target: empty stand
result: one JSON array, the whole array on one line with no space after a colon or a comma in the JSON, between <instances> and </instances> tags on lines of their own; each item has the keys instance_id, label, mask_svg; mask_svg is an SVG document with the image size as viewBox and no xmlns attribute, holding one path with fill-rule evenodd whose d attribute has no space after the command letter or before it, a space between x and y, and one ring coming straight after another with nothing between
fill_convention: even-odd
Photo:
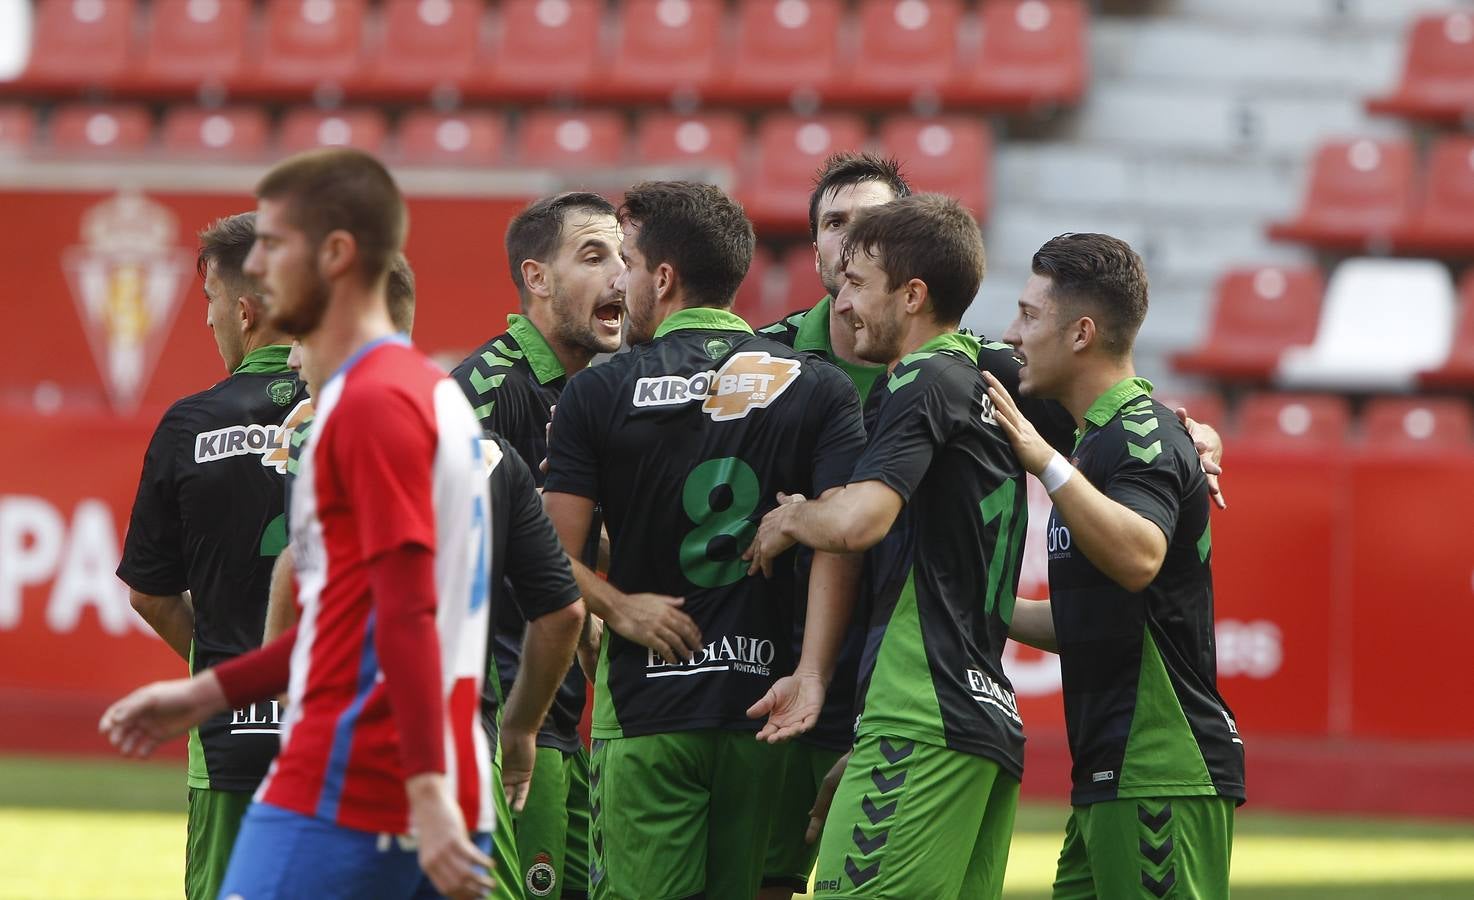
<instances>
[{"instance_id":1,"label":"empty stand","mask_svg":"<svg viewBox=\"0 0 1474 900\"><path fill-rule=\"evenodd\" d=\"M501 115L484 111L446 114L425 110L417 110L406 115L400 123L398 131L398 157L406 163L496 166L504 162L506 153L506 124Z\"/></svg>"},{"instance_id":2,"label":"empty stand","mask_svg":"<svg viewBox=\"0 0 1474 900\"><path fill-rule=\"evenodd\" d=\"M496 39L479 65L474 88L498 96L538 97L587 89L596 78L607 77L607 66L602 64L600 29L603 5L599 0L505 0L500 4Z\"/></svg>"},{"instance_id":3,"label":"empty stand","mask_svg":"<svg viewBox=\"0 0 1474 900\"><path fill-rule=\"evenodd\" d=\"M280 130L279 149L284 155L318 147L347 146L373 153L381 152L385 143L387 124L382 113L375 108L362 108L329 112L305 108L290 110L283 119Z\"/></svg>"},{"instance_id":4,"label":"empty stand","mask_svg":"<svg viewBox=\"0 0 1474 900\"><path fill-rule=\"evenodd\" d=\"M1355 259L1342 263L1331 276L1314 341L1309 346L1288 348L1282 355L1278 371L1279 381L1285 385L1355 391L1404 389L1413 383L1418 372L1438 366L1447 358L1455 311L1453 285L1444 265L1426 260Z\"/></svg>"},{"instance_id":5,"label":"empty stand","mask_svg":"<svg viewBox=\"0 0 1474 900\"><path fill-rule=\"evenodd\" d=\"M1222 275L1215 286L1212 319L1199 347L1173 357L1172 364L1177 371L1224 379L1268 380L1275 371L1281 355L1287 347L1310 344L1315 338L1325 284L1317 267L1289 268L1268 266L1236 269Z\"/></svg>"},{"instance_id":6,"label":"empty stand","mask_svg":"<svg viewBox=\"0 0 1474 900\"><path fill-rule=\"evenodd\" d=\"M1240 404L1237 427L1233 435L1237 441L1252 442L1259 446L1285 450L1319 451L1339 446L1345 442L1351 417L1349 400L1337 395L1299 394L1260 394L1246 397Z\"/></svg>"},{"instance_id":7,"label":"empty stand","mask_svg":"<svg viewBox=\"0 0 1474 900\"><path fill-rule=\"evenodd\" d=\"M1400 84L1391 94L1368 100L1368 109L1375 112L1419 119L1453 121L1474 112L1474 16L1467 12L1453 12L1445 14L1426 15L1417 19L1410 30Z\"/></svg>"},{"instance_id":8,"label":"empty stand","mask_svg":"<svg viewBox=\"0 0 1474 900\"><path fill-rule=\"evenodd\" d=\"M249 0L156 0L151 4L141 66L125 80L133 90L155 93L190 92L207 85L222 86L239 76L245 67L251 12Z\"/></svg>"},{"instance_id":9,"label":"empty stand","mask_svg":"<svg viewBox=\"0 0 1474 900\"><path fill-rule=\"evenodd\" d=\"M723 4L706 0L627 0L619 5L619 35L607 81L600 81L594 86L607 89L612 95L626 99L662 99L673 96L700 94L716 74L723 23Z\"/></svg>"},{"instance_id":10,"label":"empty stand","mask_svg":"<svg viewBox=\"0 0 1474 900\"><path fill-rule=\"evenodd\" d=\"M946 84L959 76L959 38L963 17L962 4L956 0L865 0L859 11L856 51L845 59L841 67L841 75L827 93L830 97L861 102L901 102L938 93Z\"/></svg>"},{"instance_id":11,"label":"empty stand","mask_svg":"<svg viewBox=\"0 0 1474 900\"><path fill-rule=\"evenodd\" d=\"M109 85L126 71L135 7L135 0L40 0L36 10L30 60L23 77L24 86L37 90L74 89Z\"/></svg>"},{"instance_id":12,"label":"empty stand","mask_svg":"<svg viewBox=\"0 0 1474 900\"><path fill-rule=\"evenodd\" d=\"M264 39L258 63L244 87L262 90L311 90L325 84L345 85L359 72L362 62L365 0L270 0L265 8Z\"/></svg>"},{"instance_id":13,"label":"empty stand","mask_svg":"<svg viewBox=\"0 0 1474 900\"><path fill-rule=\"evenodd\" d=\"M1474 390L1474 269L1465 274L1460 284L1460 299L1456 325L1450 351L1447 358L1442 364L1421 373L1419 377L1420 383L1427 388Z\"/></svg>"},{"instance_id":14,"label":"empty stand","mask_svg":"<svg viewBox=\"0 0 1474 900\"><path fill-rule=\"evenodd\" d=\"M1474 437L1474 417L1467 402L1461 399L1384 397L1372 399L1362 416L1362 445L1369 449L1396 453L1450 450L1469 452L1474 449L1470 439Z\"/></svg>"},{"instance_id":15,"label":"empty stand","mask_svg":"<svg viewBox=\"0 0 1474 900\"><path fill-rule=\"evenodd\" d=\"M982 38L976 54L964 58L962 75L947 91L949 96L964 102L997 107L1024 108L1077 103L1083 96L1088 77L1087 13L1079 0L985 0L981 7Z\"/></svg>"},{"instance_id":16,"label":"empty stand","mask_svg":"<svg viewBox=\"0 0 1474 900\"><path fill-rule=\"evenodd\" d=\"M1272 238L1306 243L1317 247L1357 251L1389 245L1395 231L1407 223L1413 205L1415 160L1411 143L1405 140L1342 139L1330 141L1320 146L1310 165L1309 183L1299 214L1291 221L1273 224L1267 231Z\"/></svg>"},{"instance_id":17,"label":"empty stand","mask_svg":"<svg viewBox=\"0 0 1474 900\"><path fill-rule=\"evenodd\" d=\"M70 155L108 155L140 153L149 147L153 123L148 110L140 105L117 105L99 106L79 104L59 108L53 113L50 124L50 146L58 153Z\"/></svg>"},{"instance_id":18,"label":"empty stand","mask_svg":"<svg viewBox=\"0 0 1474 900\"><path fill-rule=\"evenodd\" d=\"M814 172L828 155L839 151L861 149L865 141L865 130L859 118L842 115L828 115L809 118L780 114L767 117L759 128L755 163L740 192L742 201L755 225L778 230L800 231L807 229L809 196Z\"/></svg>"},{"instance_id":19,"label":"empty stand","mask_svg":"<svg viewBox=\"0 0 1474 900\"><path fill-rule=\"evenodd\" d=\"M363 84L377 93L424 92L443 85L456 85L468 79L474 68L485 8L483 0L385 0L382 10L382 41Z\"/></svg>"},{"instance_id":20,"label":"empty stand","mask_svg":"<svg viewBox=\"0 0 1474 900\"><path fill-rule=\"evenodd\" d=\"M521 122L519 140L519 160L526 164L565 168L579 166L608 166L620 163L624 157L625 133L623 120L617 113L607 110L565 113L551 110L539 110L528 113Z\"/></svg>"},{"instance_id":21,"label":"empty stand","mask_svg":"<svg viewBox=\"0 0 1474 900\"><path fill-rule=\"evenodd\" d=\"M265 112L257 106L215 110L193 107L176 107L166 113L163 128L163 147L171 156L184 158L249 159L260 157L267 150L269 126Z\"/></svg>"},{"instance_id":22,"label":"empty stand","mask_svg":"<svg viewBox=\"0 0 1474 900\"><path fill-rule=\"evenodd\" d=\"M842 9L837 0L749 0L740 4L734 61L730 76L713 89L723 97L740 102L787 102L796 92L820 92L831 82L837 70Z\"/></svg>"},{"instance_id":23,"label":"empty stand","mask_svg":"<svg viewBox=\"0 0 1474 900\"><path fill-rule=\"evenodd\" d=\"M1474 137L1446 137L1433 146L1424 179L1421 200L1410 222L1396 232L1395 241L1400 251L1450 255L1474 255Z\"/></svg>"},{"instance_id":24,"label":"empty stand","mask_svg":"<svg viewBox=\"0 0 1474 900\"><path fill-rule=\"evenodd\" d=\"M640 118L637 128L635 161L641 165L669 164L701 166L720 165L735 171L740 164L744 143L744 124L738 116L728 113L710 113L688 116L665 113L649 113Z\"/></svg>"},{"instance_id":25,"label":"empty stand","mask_svg":"<svg viewBox=\"0 0 1474 900\"><path fill-rule=\"evenodd\" d=\"M17 103L0 104L0 153L9 154L28 150L35 137L35 116L31 108L26 105Z\"/></svg>"},{"instance_id":26,"label":"empty stand","mask_svg":"<svg viewBox=\"0 0 1474 900\"><path fill-rule=\"evenodd\" d=\"M909 182L915 190L938 192L957 198L980 220L985 219L990 203L992 141L986 125L977 118L949 116L936 118L896 117L884 122L880 132L880 142L884 152L899 159Z\"/></svg>"}]
</instances>

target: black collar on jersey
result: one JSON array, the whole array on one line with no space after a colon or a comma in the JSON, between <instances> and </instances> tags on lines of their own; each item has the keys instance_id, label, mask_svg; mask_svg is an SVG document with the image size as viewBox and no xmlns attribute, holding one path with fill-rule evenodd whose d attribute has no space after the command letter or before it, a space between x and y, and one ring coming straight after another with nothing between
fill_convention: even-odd
<instances>
[{"instance_id":1,"label":"black collar on jersey","mask_svg":"<svg viewBox=\"0 0 1474 900\"><path fill-rule=\"evenodd\" d=\"M670 315L657 327L654 337L658 339L673 331L680 330L707 330L738 331L753 334L751 326L744 320L729 310L710 307L691 307L681 309Z\"/></svg>"},{"instance_id":2,"label":"black collar on jersey","mask_svg":"<svg viewBox=\"0 0 1474 900\"><path fill-rule=\"evenodd\" d=\"M240 364L233 370L232 375L241 374L280 374L290 371L287 361L291 349L290 345L274 344L258 348L247 353Z\"/></svg>"},{"instance_id":3,"label":"black collar on jersey","mask_svg":"<svg viewBox=\"0 0 1474 900\"><path fill-rule=\"evenodd\" d=\"M545 338L531 321L522 315L512 314L507 317L508 331L517 342L533 372L534 376L540 384L545 384L566 375L566 370Z\"/></svg>"}]
</instances>

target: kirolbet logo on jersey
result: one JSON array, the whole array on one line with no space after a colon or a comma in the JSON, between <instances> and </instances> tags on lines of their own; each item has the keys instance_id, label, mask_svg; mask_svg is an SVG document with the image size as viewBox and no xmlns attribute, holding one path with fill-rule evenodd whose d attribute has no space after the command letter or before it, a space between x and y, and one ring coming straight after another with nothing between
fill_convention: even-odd
<instances>
[{"instance_id":1,"label":"kirolbet logo on jersey","mask_svg":"<svg viewBox=\"0 0 1474 900\"><path fill-rule=\"evenodd\" d=\"M285 473L290 456L292 434L298 426L311 418L314 413L311 398L305 398L289 413L282 425L268 424L235 425L195 435L194 462L205 463L250 454L259 454L262 466L275 469L279 473Z\"/></svg>"},{"instance_id":2,"label":"kirolbet logo on jersey","mask_svg":"<svg viewBox=\"0 0 1474 900\"><path fill-rule=\"evenodd\" d=\"M652 650L647 650L647 665L646 678L696 675L705 673L730 671L761 676L770 676L775 653L775 644L770 640L739 635L722 637L707 644L686 660L676 665L669 664Z\"/></svg>"},{"instance_id":3,"label":"kirolbet logo on jersey","mask_svg":"<svg viewBox=\"0 0 1474 900\"><path fill-rule=\"evenodd\" d=\"M765 352L749 351L732 354L719 369L689 376L673 375L641 378L636 382L633 405L640 408L681 405L693 401L702 401L702 410L716 422L743 418L753 410L769 407L796 379L802 368L799 360L773 357Z\"/></svg>"},{"instance_id":4,"label":"kirolbet logo on jersey","mask_svg":"<svg viewBox=\"0 0 1474 900\"><path fill-rule=\"evenodd\" d=\"M1022 725L1014 692L1006 688L986 674L978 670L968 668L966 672L968 688L974 699L981 703L995 707L1016 723Z\"/></svg>"}]
</instances>

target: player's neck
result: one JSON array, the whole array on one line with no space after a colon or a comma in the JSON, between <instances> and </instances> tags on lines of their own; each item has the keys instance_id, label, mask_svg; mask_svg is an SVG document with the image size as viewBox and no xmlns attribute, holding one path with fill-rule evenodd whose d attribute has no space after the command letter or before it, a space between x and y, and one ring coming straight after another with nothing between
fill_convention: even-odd
<instances>
[{"instance_id":1,"label":"player's neck","mask_svg":"<svg viewBox=\"0 0 1474 900\"><path fill-rule=\"evenodd\" d=\"M1121 360L1101 360L1082 368L1066 387L1060 400L1070 412L1081 430L1085 428L1085 415L1100 397L1122 380L1135 376L1134 364L1131 357Z\"/></svg>"},{"instance_id":2,"label":"player's neck","mask_svg":"<svg viewBox=\"0 0 1474 900\"><path fill-rule=\"evenodd\" d=\"M941 335L956 331L955 327L939 325L928 315L915 315L908 317L907 328L902 340L898 356L888 364L887 371L893 370L899 361L919 349L930 341Z\"/></svg>"},{"instance_id":3,"label":"player's neck","mask_svg":"<svg viewBox=\"0 0 1474 900\"><path fill-rule=\"evenodd\" d=\"M303 345L317 362L320 371L335 374L358 351L370 343L397 333L387 313L387 304L381 292L335 290L318 328L301 338Z\"/></svg>"},{"instance_id":4,"label":"player's neck","mask_svg":"<svg viewBox=\"0 0 1474 900\"><path fill-rule=\"evenodd\" d=\"M589 366L595 354L583 347L559 339L552 317L552 312L548 304L543 303L530 308L526 313L527 320L542 337L557 358L565 373L571 375L580 371Z\"/></svg>"}]
</instances>

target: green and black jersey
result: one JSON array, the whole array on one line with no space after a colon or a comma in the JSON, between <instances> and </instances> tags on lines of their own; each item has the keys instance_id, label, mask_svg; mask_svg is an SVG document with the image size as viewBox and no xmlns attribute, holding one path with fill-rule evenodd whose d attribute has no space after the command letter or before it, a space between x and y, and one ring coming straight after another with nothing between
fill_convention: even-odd
<instances>
[{"instance_id":1,"label":"green and black jersey","mask_svg":"<svg viewBox=\"0 0 1474 900\"><path fill-rule=\"evenodd\" d=\"M830 312L833 300L827 295L809 310L800 310L779 321L760 328L758 333L800 351L816 352L838 367L848 376L858 392L863 407L875 382L886 371L884 366L849 363L834 352L830 332Z\"/></svg>"},{"instance_id":2,"label":"green and black jersey","mask_svg":"<svg viewBox=\"0 0 1474 900\"><path fill-rule=\"evenodd\" d=\"M866 411L874 417L868 445L849 481L879 481L897 492L906 503L888 535L867 553L872 609L861 672L861 713L857 734L909 739L993 759L1015 777L1021 777L1024 736L1014 692L1000 662L1014 605L1027 521L1025 476L994 416L978 366L979 343L970 336L953 333L938 336L901 360L873 397Z\"/></svg>"},{"instance_id":3,"label":"green and black jersey","mask_svg":"<svg viewBox=\"0 0 1474 900\"><path fill-rule=\"evenodd\" d=\"M1053 512L1046 532L1053 617L1060 654L1066 720L1073 761L1073 804L1080 805L1125 798L1213 795L1244 799L1244 752L1232 714L1217 691L1208 488L1194 443L1171 410L1150 398L1151 384L1131 377L1112 387L1091 406L1072 461L1100 492L1159 526L1168 541L1166 556L1158 575L1145 590L1132 593L1107 577L1074 546L1069 529Z\"/></svg>"},{"instance_id":4,"label":"green and black jersey","mask_svg":"<svg viewBox=\"0 0 1474 900\"><path fill-rule=\"evenodd\" d=\"M484 343L450 373L469 400L488 440L500 438L510 443L530 471L538 487L542 482L541 461L547 456L547 423L568 379L565 370L545 338L526 317L511 314L508 318L508 330ZM491 656L500 693L509 690L519 666L526 623L523 604L518 602L510 585L501 585L505 601L493 607ZM582 744L577 729L587 697L584 674L575 659L538 736L539 745L574 753Z\"/></svg>"},{"instance_id":5,"label":"green and black jersey","mask_svg":"<svg viewBox=\"0 0 1474 900\"><path fill-rule=\"evenodd\" d=\"M685 598L684 608L701 630L705 646L692 657L674 666L615 632L606 632L596 687L593 736L608 738L710 728L756 729L745 710L795 664L791 640L797 586L793 550L776 560L774 578L748 577L742 555L780 491L813 497L846 481L864 443L856 392L844 374L827 362L753 334L747 324L726 310L698 308L678 311L663 322L652 341L575 376L560 399L550 450L546 490L588 497L602 506L611 541L610 582L626 593L649 592Z\"/></svg>"},{"instance_id":6,"label":"green and black jersey","mask_svg":"<svg viewBox=\"0 0 1474 900\"><path fill-rule=\"evenodd\" d=\"M286 469L290 429L309 406L303 385L286 366L288 346L272 346L252 351L230 377L209 389L176 402L161 419L148 447L117 575L139 593L166 597L188 591L195 614L190 669L198 673L260 645L273 562L287 541L281 476ZM279 712L273 700L212 717L190 734L188 778L189 787L233 791L254 791L278 747Z\"/></svg>"}]
</instances>

